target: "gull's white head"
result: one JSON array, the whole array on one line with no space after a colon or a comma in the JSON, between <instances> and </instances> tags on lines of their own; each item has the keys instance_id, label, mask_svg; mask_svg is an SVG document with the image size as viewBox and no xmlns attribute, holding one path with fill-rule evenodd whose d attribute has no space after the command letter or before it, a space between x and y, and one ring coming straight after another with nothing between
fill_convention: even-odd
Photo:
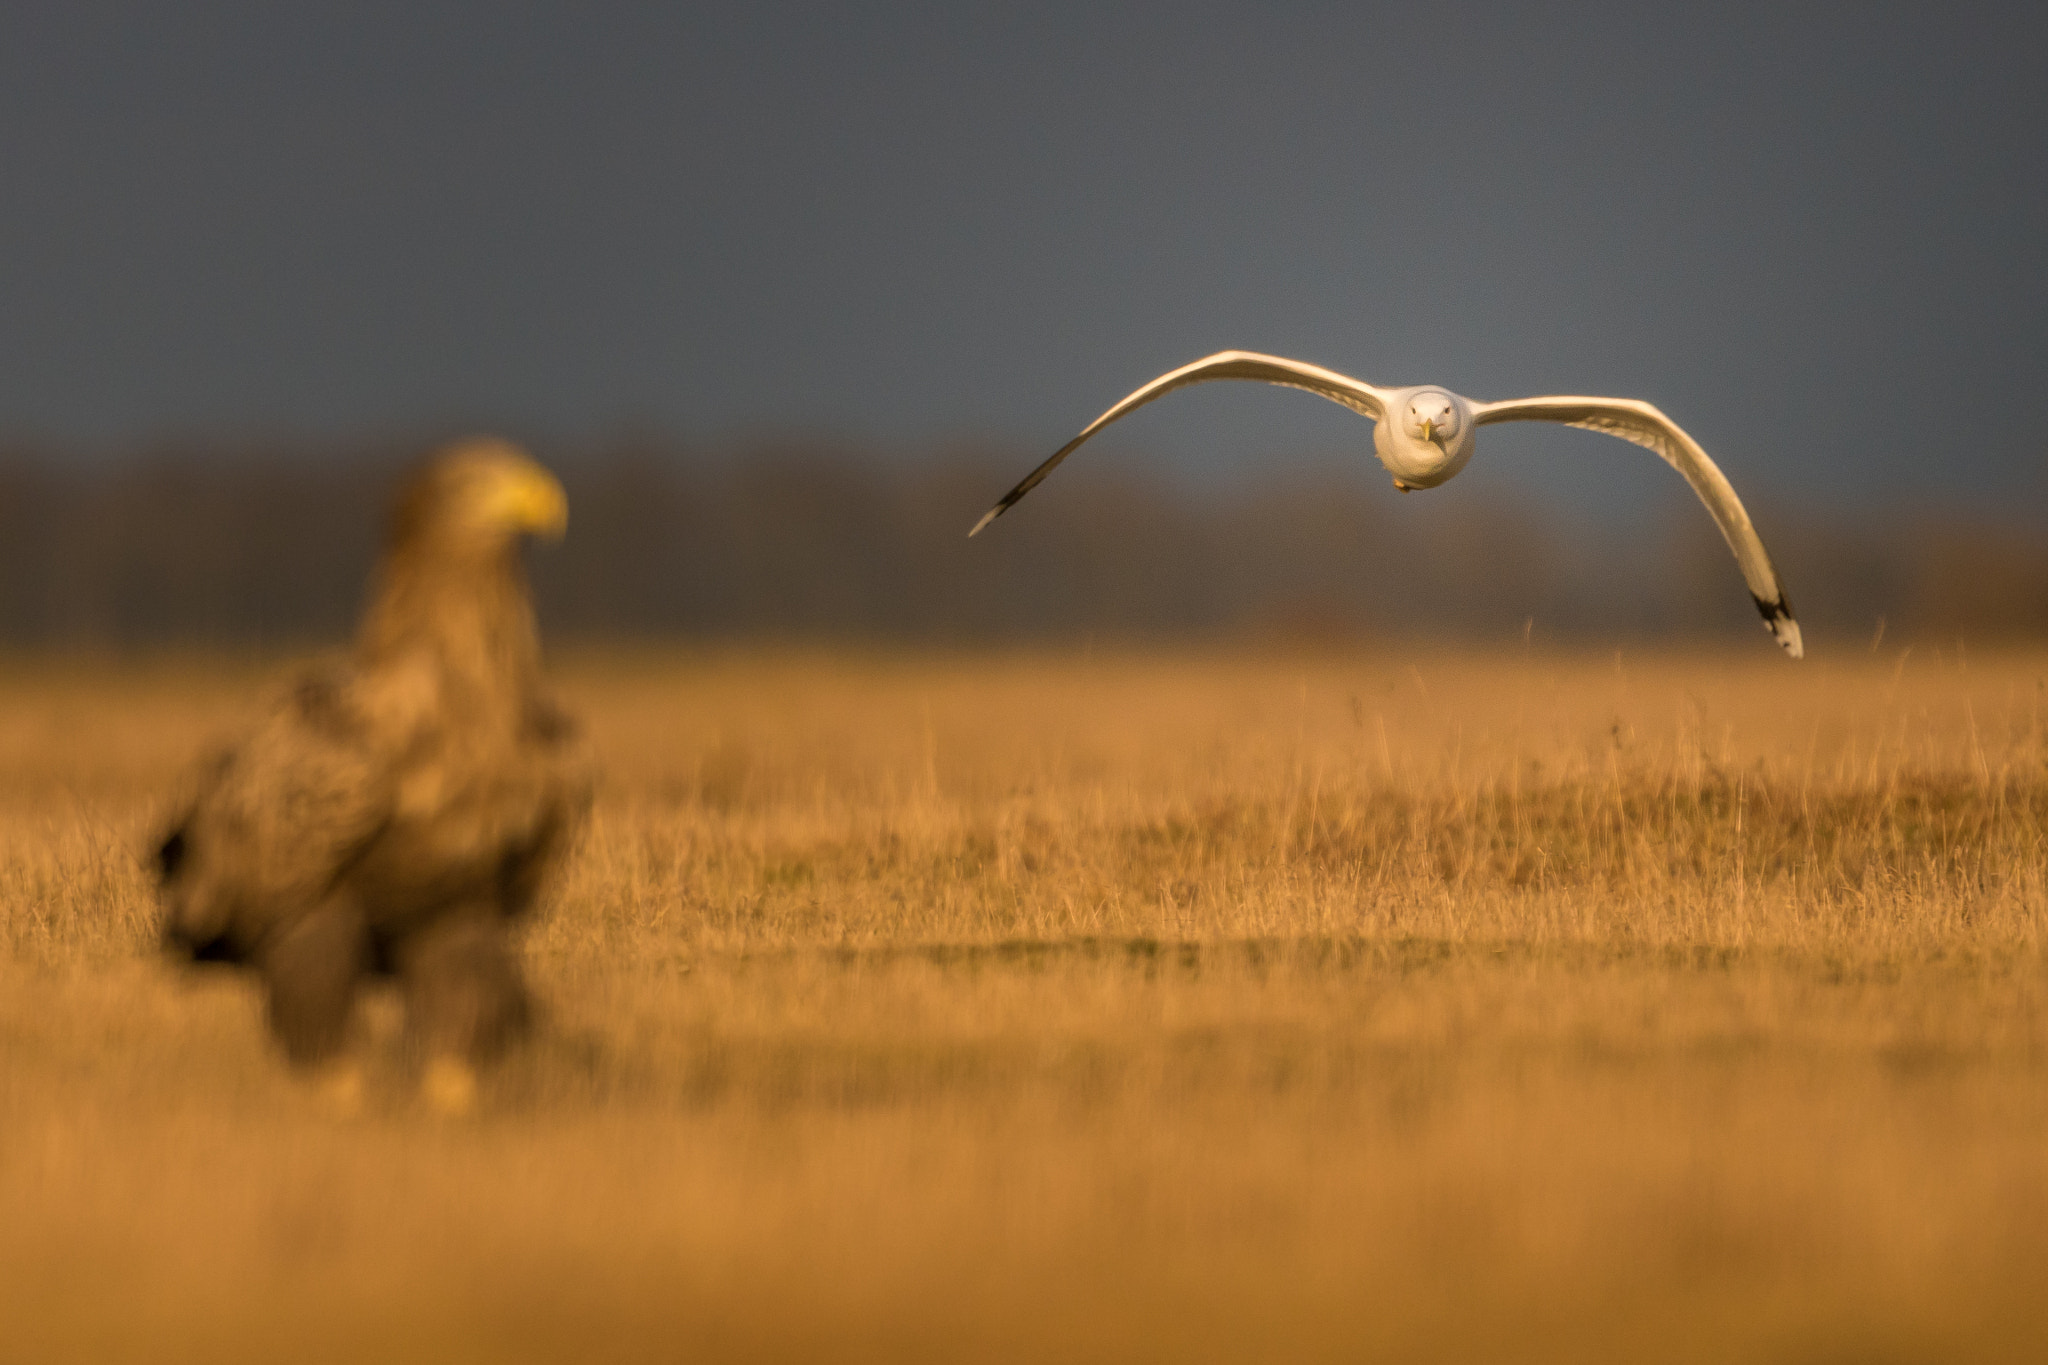
<instances>
[{"instance_id":1,"label":"gull's white head","mask_svg":"<svg viewBox=\"0 0 2048 1365\"><path fill-rule=\"evenodd\" d=\"M1463 420L1459 406L1452 396L1440 390L1422 389L1410 394L1405 404L1402 418L1406 434L1413 440L1437 445L1448 452L1462 432Z\"/></svg>"}]
</instances>

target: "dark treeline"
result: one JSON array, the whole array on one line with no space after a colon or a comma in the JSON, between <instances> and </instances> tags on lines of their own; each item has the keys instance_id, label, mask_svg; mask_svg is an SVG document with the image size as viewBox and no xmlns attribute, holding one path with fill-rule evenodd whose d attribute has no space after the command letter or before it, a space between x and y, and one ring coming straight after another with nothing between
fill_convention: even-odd
<instances>
[{"instance_id":1,"label":"dark treeline","mask_svg":"<svg viewBox=\"0 0 2048 1365\"><path fill-rule=\"evenodd\" d=\"M1077 470L969 543L964 531L1032 458L1029 453L964 451L912 460L799 441L700 455L646 442L568 457L542 452L563 474L573 507L569 540L532 560L544 625L556 639L842 639L958 643L1203 637L1290 643L1424 637L1576 643L1713 639L1760 631L1730 555L1682 485L1647 525L1575 524L1551 507L1519 507L1459 485L1403 499L1374 467L1284 476L1195 491L1146 470ZM224 451L195 447L92 463L21 452L0 459L0 643L9 646L296 645L344 637L360 601L401 452ZM1888 638L1998 640L2048 635L2048 536L2024 523L1912 512L1859 518L1767 505L1754 507L1812 643L1866 645L1883 619Z\"/></svg>"}]
</instances>

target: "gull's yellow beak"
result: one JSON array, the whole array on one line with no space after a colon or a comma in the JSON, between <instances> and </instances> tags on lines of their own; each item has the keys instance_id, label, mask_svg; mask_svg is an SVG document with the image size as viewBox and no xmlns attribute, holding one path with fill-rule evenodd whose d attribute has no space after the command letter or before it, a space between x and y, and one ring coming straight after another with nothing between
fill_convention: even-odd
<instances>
[{"instance_id":1,"label":"gull's yellow beak","mask_svg":"<svg viewBox=\"0 0 2048 1365\"><path fill-rule=\"evenodd\" d=\"M548 539L559 539L566 531L568 512L566 496L558 481L550 473L536 465L530 465L508 476L499 495L499 509L506 522L522 532Z\"/></svg>"},{"instance_id":2,"label":"gull's yellow beak","mask_svg":"<svg viewBox=\"0 0 2048 1365\"><path fill-rule=\"evenodd\" d=\"M1422 433L1425 441L1435 441L1435 426L1434 419L1424 418L1421 424Z\"/></svg>"}]
</instances>

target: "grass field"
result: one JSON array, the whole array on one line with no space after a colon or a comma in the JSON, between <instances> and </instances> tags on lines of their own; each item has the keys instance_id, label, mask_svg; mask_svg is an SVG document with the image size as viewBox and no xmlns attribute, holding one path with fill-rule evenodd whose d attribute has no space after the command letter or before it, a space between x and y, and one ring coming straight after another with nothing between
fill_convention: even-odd
<instances>
[{"instance_id":1,"label":"grass field","mask_svg":"<svg viewBox=\"0 0 2048 1365\"><path fill-rule=\"evenodd\" d=\"M117 665L14 663L0 683L0 1360L1389 1359L1936 1361L2048 1357L2048 658L1895 649L1786 663L1763 643L1727 655L996 656L618 655L564 659L561 687L592 726L608 774L589 836L526 945L550 1018L545 1036L494 1079L477 1119L437 1122L409 1100L391 1001L365 1010L373 1102L352 1122L333 1119L268 1053L252 989L235 976L180 974L156 960L142 855L188 764L277 683L275 669L189 660Z\"/></svg>"}]
</instances>

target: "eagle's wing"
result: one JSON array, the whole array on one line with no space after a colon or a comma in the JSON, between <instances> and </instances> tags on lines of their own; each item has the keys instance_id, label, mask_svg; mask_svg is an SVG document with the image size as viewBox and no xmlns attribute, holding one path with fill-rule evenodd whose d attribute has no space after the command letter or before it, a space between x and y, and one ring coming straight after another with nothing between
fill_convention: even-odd
<instances>
[{"instance_id":1,"label":"eagle's wing","mask_svg":"<svg viewBox=\"0 0 2048 1365\"><path fill-rule=\"evenodd\" d=\"M549 696L537 693L529 700L520 738L520 764L534 776L527 818L509 826L518 831L499 854L499 895L505 914L516 916L530 909L544 880L558 865L577 831L586 823L593 796L596 772L595 756L579 724Z\"/></svg>"},{"instance_id":2,"label":"eagle's wing","mask_svg":"<svg viewBox=\"0 0 2048 1365\"><path fill-rule=\"evenodd\" d=\"M390 740L358 703L350 670L336 668L308 674L242 744L222 754L204 773L194 798L158 851L166 943L200 958L242 960L285 918L324 899L389 821L396 799Z\"/></svg>"},{"instance_id":3,"label":"eagle's wing","mask_svg":"<svg viewBox=\"0 0 2048 1365\"><path fill-rule=\"evenodd\" d=\"M1309 364L1278 357L1242 351L1225 351L1208 356L1157 378L1118 402L1016 485L969 532L971 538L1041 482L1064 459L1099 430L1132 411L1175 390L1198 383L1220 380L1249 380L1302 389L1336 402L1377 421L1383 416L1387 402L1384 391L1347 376Z\"/></svg>"},{"instance_id":4,"label":"eagle's wing","mask_svg":"<svg viewBox=\"0 0 2048 1365\"><path fill-rule=\"evenodd\" d=\"M1575 396L1546 396L1474 405L1477 425L1539 419L1606 433L1656 452L1685 477L1712 515L1735 556L1768 631L1792 658L1802 657L1801 632L1769 556L1735 491L1704 449L1656 407L1639 400Z\"/></svg>"}]
</instances>

